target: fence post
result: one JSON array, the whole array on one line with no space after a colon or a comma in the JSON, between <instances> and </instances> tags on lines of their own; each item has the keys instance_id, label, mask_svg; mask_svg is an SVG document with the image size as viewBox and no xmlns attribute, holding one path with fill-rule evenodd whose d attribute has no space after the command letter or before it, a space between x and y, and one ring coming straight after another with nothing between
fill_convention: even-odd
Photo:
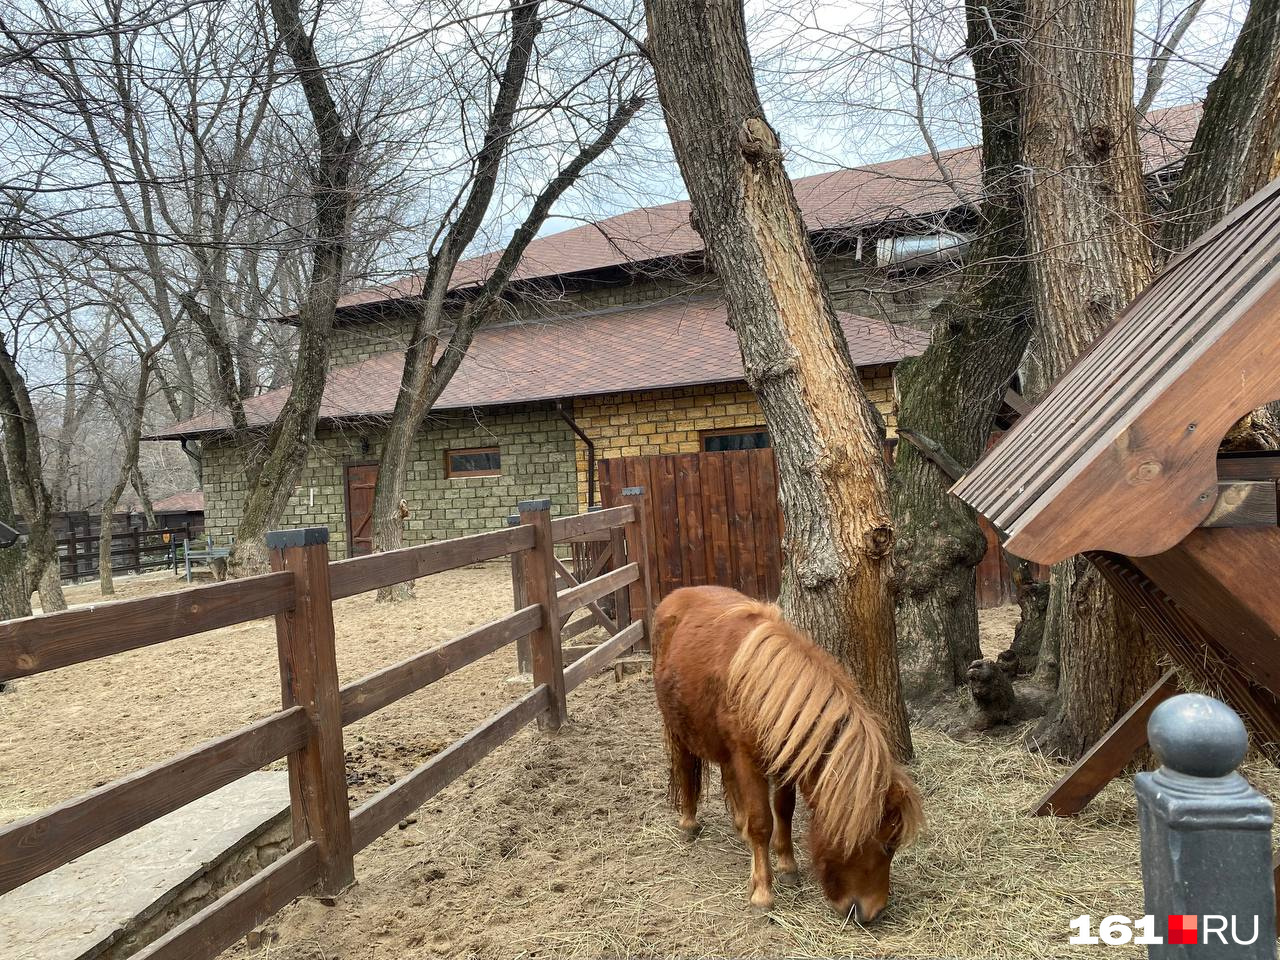
<instances>
[{"instance_id":1,"label":"fence post","mask_svg":"<svg viewBox=\"0 0 1280 960\"><path fill-rule=\"evenodd\" d=\"M267 533L272 569L294 574L295 607L276 616L276 622L284 706L302 705L310 718L310 734L304 748L288 757L294 846L311 838L320 850L320 872L316 892L321 897L334 897L354 881L353 849L350 822L329 571L328 528L316 527Z\"/></svg>"},{"instance_id":2,"label":"fence post","mask_svg":"<svg viewBox=\"0 0 1280 960\"><path fill-rule=\"evenodd\" d=\"M1275 960L1275 902L1271 850L1272 805L1235 770L1246 754L1248 736L1239 717L1222 702L1196 693L1174 696L1155 709L1148 722L1149 743L1162 766L1156 772L1138 774L1134 783L1139 803L1145 912L1156 917L1156 936L1163 934L1163 943L1149 945L1149 957L1161 960Z\"/></svg>"},{"instance_id":3,"label":"fence post","mask_svg":"<svg viewBox=\"0 0 1280 960\"><path fill-rule=\"evenodd\" d=\"M631 585L618 588L613 594L615 622L619 632L632 622L630 598ZM610 528L609 533L611 568L616 570L627 564L625 525ZM644 573L642 564L641 571L642 578Z\"/></svg>"},{"instance_id":4,"label":"fence post","mask_svg":"<svg viewBox=\"0 0 1280 960\"><path fill-rule=\"evenodd\" d=\"M134 563L133 565L135 574L139 574L142 572L141 551L141 530L134 529L132 535L132 539Z\"/></svg>"},{"instance_id":5,"label":"fence post","mask_svg":"<svg viewBox=\"0 0 1280 960\"><path fill-rule=\"evenodd\" d=\"M633 649L644 651L651 651L651 635L653 627L653 604L647 533L648 522L644 488L638 486L623 488L618 504L634 506L634 518L624 526L628 562L638 562L641 578L630 585L629 607L632 618L641 618L645 624L644 636Z\"/></svg>"},{"instance_id":6,"label":"fence post","mask_svg":"<svg viewBox=\"0 0 1280 960\"><path fill-rule=\"evenodd\" d=\"M68 558L72 573L71 580L73 584L79 584L79 558L77 554L77 545L74 525L72 525L70 535L68 541Z\"/></svg>"},{"instance_id":7,"label":"fence post","mask_svg":"<svg viewBox=\"0 0 1280 960\"><path fill-rule=\"evenodd\" d=\"M542 607L544 617L542 626L530 635L531 661L534 684L546 684L552 694L549 710L537 720L543 730L554 731L560 727L566 717L566 700L556 588L556 573L553 561L554 543L551 523L549 498L519 502L518 507L520 524L532 526L535 534L535 545L523 560L525 604L536 604Z\"/></svg>"},{"instance_id":8,"label":"fence post","mask_svg":"<svg viewBox=\"0 0 1280 960\"><path fill-rule=\"evenodd\" d=\"M518 611L528 605L525 589L525 557L523 551L517 551L510 555L514 609ZM532 669L530 646L530 637L522 636L516 640L517 664L518 674L530 673ZM508 526L517 526L521 523L520 515L516 513L508 516L507 521Z\"/></svg>"}]
</instances>

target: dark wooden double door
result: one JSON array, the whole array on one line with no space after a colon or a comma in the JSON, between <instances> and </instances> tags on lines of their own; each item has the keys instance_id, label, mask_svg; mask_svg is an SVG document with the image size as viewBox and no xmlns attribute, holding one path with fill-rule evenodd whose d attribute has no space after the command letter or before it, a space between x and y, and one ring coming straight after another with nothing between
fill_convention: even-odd
<instances>
[{"instance_id":1,"label":"dark wooden double door","mask_svg":"<svg viewBox=\"0 0 1280 960\"><path fill-rule=\"evenodd\" d=\"M372 552L373 538L373 514L374 496L378 474L378 463L348 464L345 468L345 496L348 552L348 556L361 556Z\"/></svg>"}]
</instances>

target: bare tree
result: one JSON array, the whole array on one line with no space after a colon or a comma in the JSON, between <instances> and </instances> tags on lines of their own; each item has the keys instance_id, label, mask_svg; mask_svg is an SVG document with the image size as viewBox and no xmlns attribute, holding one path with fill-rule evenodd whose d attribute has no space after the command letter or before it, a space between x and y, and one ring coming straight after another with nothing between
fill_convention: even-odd
<instances>
[{"instance_id":1,"label":"bare tree","mask_svg":"<svg viewBox=\"0 0 1280 960\"><path fill-rule=\"evenodd\" d=\"M747 380L762 406L776 453L786 556L781 601L787 616L848 665L883 718L899 756L910 756L911 742L899 690L892 590L892 536L887 471L882 452L883 427L859 386L842 332L818 273L815 258L783 162L779 139L765 119L753 77L741 0L714 0L692 5L673 0L648 0L649 46L668 129L709 257L724 287L730 320L737 333Z\"/></svg>"},{"instance_id":2,"label":"bare tree","mask_svg":"<svg viewBox=\"0 0 1280 960\"><path fill-rule=\"evenodd\" d=\"M27 577L27 562L26 549L20 542L6 548L0 548L0 620L12 619L31 615L30 594ZM17 524L7 466L2 448L0 450L0 520L15 528Z\"/></svg>"},{"instance_id":3,"label":"bare tree","mask_svg":"<svg viewBox=\"0 0 1280 960\"><path fill-rule=\"evenodd\" d=\"M412 445L429 411L448 385L470 345L477 327L494 315L527 246L538 233L557 200L576 184L588 167L610 147L645 101L638 92L624 90L628 80L625 70L603 125L538 192L521 223L496 258L481 288L469 296L460 311L446 321L446 298L452 286L455 268L487 216L498 180L507 161L522 94L527 84L537 38L543 26L540 0L510 0L510 42L505 64L498 75L493 103L465 196L456 202L457 214L448 223L426 271L423 295L406 352L401 384L382 450L374 504L374 548L382 552L403 545L402 502ZM379 590L379 599L395 599L408 595L411 583Z\"/></svg>"},{"instance_id":4,"label":"bare tree","mask_svg":"<svg viewBox=\"0 0 1280 960\"><path fill-rule=\"evenodd\" d=\"M302 23L298 0L271 0L271 10L278 34L292 62L315 129L317 155L312 175L313 227L310 270L298 315L299 338L290 394L271 429L265 458L250 489L236 532L236 542L227 566L235 573L255 572L266 567L265 532L278 521L293 494L310 449L324 389L330 336L348 248L349 231L355 199L352 188L361 146L359 132L347 128L315 50L313 35Z\"/></svg>"},{"instance_id":5,"label":"bare tree","mask_svg":"<svg viewBox=\"0 0 1280 960\"><path fill-rule=\"evenodd\" d=\"M13 500L30 528L26 567L28 584L39 584L42 610L50 612L66 609L66 603L62 593L58 549L52 524L53 500L44 477L42 446L34 407L22 370L6 342L4 332L0 330L0 416L3 420L5 454Z\"/></svg>"}]
</instances>

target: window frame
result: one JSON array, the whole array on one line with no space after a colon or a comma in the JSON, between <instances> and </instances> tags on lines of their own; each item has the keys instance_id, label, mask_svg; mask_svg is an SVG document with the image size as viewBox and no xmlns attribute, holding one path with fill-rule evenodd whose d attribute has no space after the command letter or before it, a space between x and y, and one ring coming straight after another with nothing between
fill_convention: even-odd
<instances>
[{"instance_id":1,"label":"window frame","mask_svg":"<svg viewBox=\"0 0 1280 960\"><path fill-rule=\"evenodd\" d=\"M700 452L743 452L754 449L772 449L772 439L769 435L767 426L760 424L753 426L711 429L699 431L699 438ZM707 450L707 440L714 437L759 434L763 433L770 443L765 447L753 447L740 450Z\"/></svg>"},{"instance_id":2,"label":"window frame","mask_svg":"<svg viewBox=\"0 0 1280 960\"><path fill-rule=\"evenodd\" d=\"M464 479L468 478L502 476L501 458L501 446L490 446L470 448L454 448L446 449L443 454L445 479ZM469 454L496 454L499 462L497 469L469 470L456 471L452 469L452 457Z\"/></svg>"}]
</instances>

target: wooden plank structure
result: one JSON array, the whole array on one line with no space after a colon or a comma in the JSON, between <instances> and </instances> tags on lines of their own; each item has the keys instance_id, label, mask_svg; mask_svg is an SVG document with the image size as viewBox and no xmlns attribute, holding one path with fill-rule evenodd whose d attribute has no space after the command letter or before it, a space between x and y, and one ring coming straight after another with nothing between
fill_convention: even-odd
<instances>
[{"instance_id":1,"label":"wooden plank structure","mask_svg":"<svg viewBox=\"0 0 1280 960\"><path fill-rule=\"evenodd\" d=\"M0 895L19 886L280 758L288 757L294 846L291 851L133 955L144 960L212 958L300 894L335 897L354 881L354 855L472 767L532 720L552 729L564 720L568 693L632 648L645 648L650 628L645 502L642 491L631 490L616 509L551 520L548 500L522 502L519 524L503 530L330 563L326 528L286 531L268 536L273 573L241 580L0 623L0 680L27 676L262 617L275 616L282 683L282 709L239 730L31 817L0 827ZM529 643L534 670L532 689L353 812L349 810L342 728L519 639ZM515 611L443 644L339 687L336 662L333 600L484 560L512 556L522 587ZM614 596L613 634L565 668L561 656L559 626L571 610L597 603L607 595ZM615 558L612 571L558 587L553 543L558 536L603 537Z\"/></svg>"},{"instance_id":2,"label":"wooden plank structure","mask_svg":"<svg viewBox=\"0 0 1280 960\"><path fill-rule=\"evenodd\" d=\"M1257 743L1274 757L1280 741L1280 595L1273 585L1280 558L1276 481L1280 473L1280 456L1220 457L1219 442L1240 416L1280 396L1280 187L1279 179L1247 201L1175 260L987 456L952 488L1005 534L1010 553L1046 565L1083 553L1093 562L1179 668L1229 702L1251 725ZM1145 715L1172 689L1167 675L1077 765L1042 802L1038 813L1075 813L1145 742Z\"/></svg>"},{"instance_id":3,"label":"wooden plank structure","mask_svg":"<svg viewBox=\"0 0 1280 960\"><path fill-rule=\"evenodd\" d=\"M773 450L765 449L609 458L599 462L601 498L607 506L621 503L623 489L637 485L650 491L648 516L649 578L661 599L678 587L707 584L727 586L759 599L776 600L781 586L782 552L782 523ZM1017 592L1014 576L994 528L985 525L989 548L975 573L979 608L999 606L1016 600ZM1031 574L1047 577L1047 572L1035 567Z\"/></svg>"},{"instance_id":4,"label":"wooden plank structure","mask_svg":"<svg viewBox=\"0 0 1280 960\"><path fill-rule=\"evenodd\" d=\"M761 599L776 599L781 584L781 519L773 451L767 448L754 450L614 458L599 462L602 502L612 505L622 502L625 489L637 487L649 490L647 537L650 580L660 599L681 586L711 584L729 586Z\"/></svg>"}]
</instances>

